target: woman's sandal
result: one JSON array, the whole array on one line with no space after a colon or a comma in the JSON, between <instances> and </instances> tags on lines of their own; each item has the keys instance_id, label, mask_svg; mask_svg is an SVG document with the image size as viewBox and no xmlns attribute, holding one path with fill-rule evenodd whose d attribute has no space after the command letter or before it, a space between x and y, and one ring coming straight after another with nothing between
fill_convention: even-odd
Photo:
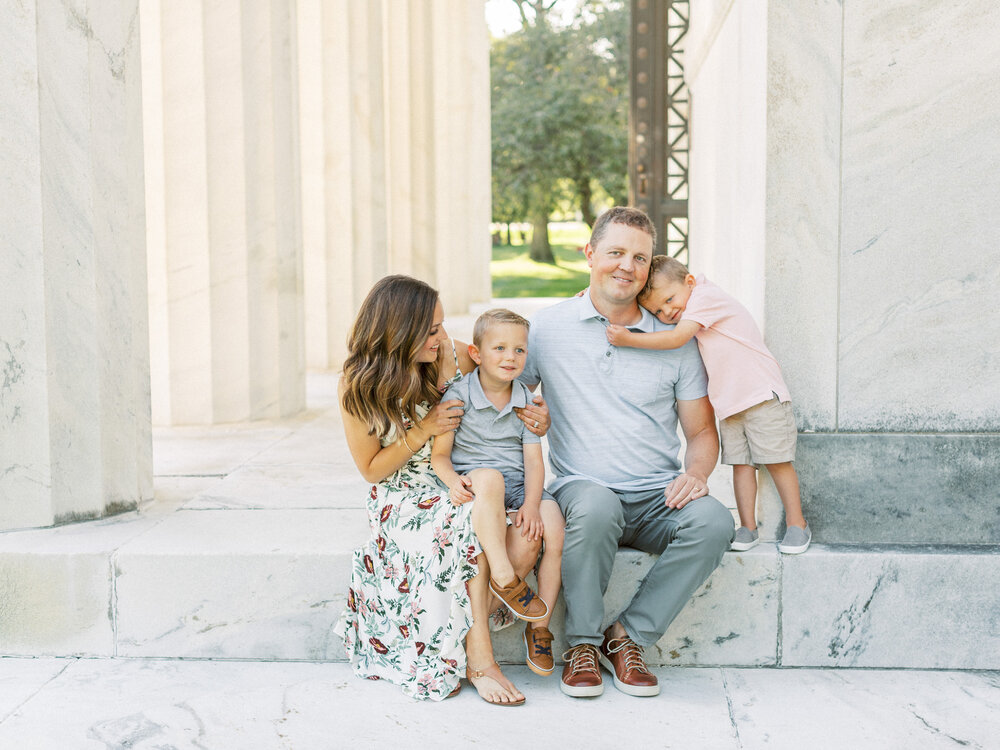
<instances>
[{"instance_id":1,"label":"woman's sandal","mask_svg":"<svg viewBox=\"0 0 1000 750\"><path fill-rule=\"evenodd\" d=\"M498 676L502 677L499 667L495 661L484 669L474 669L468 666L466 676L470 683L479 691L479 688L475 681L482 679L487 679L493 681L501 690L505 689L499 679L487 673L494 670ZM488 699L480 693L480 697L486 702L495 705L508 707L519 706L525 703L524 697L517 701L492 701Z\"/></svg>"},{"instance_id":2,"label":"woman's sandal","mask_svg":"<svg viewBox=\"0 0 1000 750\"><path fill-rule=\"evenodd\" d=\"M446 699L452 698L456 696L461 692L462 686L461 680L459 681L456 686L445 698Z\"/></svg>"}]
</instances>

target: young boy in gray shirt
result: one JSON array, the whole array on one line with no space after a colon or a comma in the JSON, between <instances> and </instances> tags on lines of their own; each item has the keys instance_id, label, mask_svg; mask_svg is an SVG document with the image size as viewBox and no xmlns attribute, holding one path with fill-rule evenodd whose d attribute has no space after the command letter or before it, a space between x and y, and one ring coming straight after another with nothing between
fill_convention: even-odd
<instances>
[{"instance_id":1,"label":"young boy in gray shirt","mask_svg":"<svg viewBox=\"0 0 1000 750\"><path fill-rule=\"evenodd\" d=\"M503 493L504 506L513 523L508 530L508 551L512 561L527 558L533 563L543 539L545 549L537 570L539 597L550 606L544 618L528 623L524 633L527 666L540 675L553 672L552 635L547 626L561 583L560 571L564 520L555 499L544 490L544 466L540 438L529 431L513 410L530 403L533 394L517 379L525 367L529 323L523 317L503 308L486 311L476 321L469 353L478 366L471 374L451 386L442 398L463 400L465 412L458 430L436 436L430 461L439 478L449 487L453 503L460 504L490 493ZM491 579L490 588L503 601L506 597Z\"/></svg>"}]
</instances>

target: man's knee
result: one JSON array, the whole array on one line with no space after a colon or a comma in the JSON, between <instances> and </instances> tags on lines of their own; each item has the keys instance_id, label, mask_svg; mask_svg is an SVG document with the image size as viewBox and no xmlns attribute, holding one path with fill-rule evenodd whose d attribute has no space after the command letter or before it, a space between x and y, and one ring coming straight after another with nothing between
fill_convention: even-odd
<instances>
[{"instance_id":1,"label":"man's knee","mask_svg":"<svg viewBox=\"0 0 1000 750\"><path fill-rule=\"evenodd\" d=\"M690 503L686 508L690 510L690 518L686 519L684 526L690 534L696 537L707 546L718 547L724 550L728 548L733 538L735 526L732 515L728 509L712 496L705 496Z\"/></svg>"}]
</instances>

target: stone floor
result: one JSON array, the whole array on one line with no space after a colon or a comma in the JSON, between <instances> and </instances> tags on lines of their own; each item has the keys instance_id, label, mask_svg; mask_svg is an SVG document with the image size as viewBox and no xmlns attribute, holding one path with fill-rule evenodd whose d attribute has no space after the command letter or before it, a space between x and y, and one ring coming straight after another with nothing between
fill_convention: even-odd
<instances>
[{"instance_id":1,"label":"stone floor","mask_svg":"<svg viewBox=\"0 0 1000 750\"><path fill-rule=\"evenodd\" d=\"M1000 748L1000 674L984 672L778 669L659 668L662 695L649 699L630 698L609 686L599 699L569 699L559 692L555 677L539 678L521 666L507 670L529 698L525 706L511 711L486 705L467 685L458 697L436 705L409 700L391 685L355 679L345 663L255 662L128 659L0 659L0 747L23 750L210 748L224 750L396 747L506 748L527 746L523 733L532 731L537 747L606 748L628 743L649 748L733 749L744 748L879 748Z\"/></svg>"}]
</instances>

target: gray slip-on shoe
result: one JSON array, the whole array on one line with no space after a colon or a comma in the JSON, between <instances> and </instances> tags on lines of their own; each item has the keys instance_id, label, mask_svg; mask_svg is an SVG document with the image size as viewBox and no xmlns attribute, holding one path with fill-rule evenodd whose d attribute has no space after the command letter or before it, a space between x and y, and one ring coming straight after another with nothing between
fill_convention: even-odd
<instances>
[{"instance_id":1,"label":"gray slip-on shoe","mask_svg":"<svg viewBox=\"0 0 1000 750\"><path fill-rule=\"evenodd\" d=\"M733 551L746 551L757 545L759 541L759 533L757 529L751 530L746 527L742 526L737 529L730 549Z\"/></svg>"},{"instance_id":2,"label":"gray slip-on shoe","mask_svg":"<svg viewBox=\"0 0 1000 750\"><path fill-rule=\"evenodd\" d=\"M788 554L799 554L805 552L810 545L811 537L811 532L807 524L804 528L793 526L787 527L784 537L778 548L781 553Z\"/></svg>"}]
</instances>

